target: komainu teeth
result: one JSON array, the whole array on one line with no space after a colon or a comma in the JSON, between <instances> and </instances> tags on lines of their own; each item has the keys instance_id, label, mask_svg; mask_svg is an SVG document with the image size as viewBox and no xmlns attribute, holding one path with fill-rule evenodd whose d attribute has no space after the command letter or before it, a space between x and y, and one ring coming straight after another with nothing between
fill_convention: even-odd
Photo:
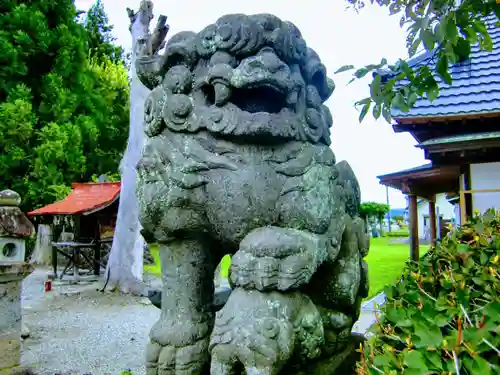
<instances>
[{"instance_id":1,"label":"komainu teeth","mask_svg":"<svg viewBox=\"0 0 500 375\"><path fill-rule=\"evenodd\" d=\"M215 100L215 105L220 106L224 105L229 99L231 95L231 88L225 84L220 82L216 82L215 84L214 82Z\"/></svg>"},{"instance_id":2,"label":"komainu teeth","mask_svg":"<svg viewBox=\"0 0 500 375\"><path fill-rule=\"evenodd\" d=\"M298 92L294 90L295 91L292 91L288 94L286 99L287 105L287 106L291 107L295 107L298 101Z\"/></svg>"}]
</instances>

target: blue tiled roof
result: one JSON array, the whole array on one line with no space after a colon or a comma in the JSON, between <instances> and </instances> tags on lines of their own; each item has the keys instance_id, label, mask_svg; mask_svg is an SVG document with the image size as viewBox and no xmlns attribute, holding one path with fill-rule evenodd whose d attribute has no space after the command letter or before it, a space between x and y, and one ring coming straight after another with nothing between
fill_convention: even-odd
<instances>
[{"instance_id":1,"label":"blue tiled roof","mask_svg":"<svg viewBox=\"0 0 500 375\"><path fill-rule=\"evenodd\" d=\"M438 145L457 143L463 142L478 141L484 142L490 140L496 140L500 139L500 132L496 131L489 131L491 132L472 133L453 135L449 136L430 139L420 143L415 147L424 148L429 146Z\"/></svg>"},{"instance_id":2,"label":"blue tiled roof","mask_svg":"<svg viewBox=\"0 0 500 375\"><path fill-rule=\"evenodd\" d=\"M392 116L396 118L441 117L449 116L493 113L500 112L500 29L496 25L498 18L494 14L486 18L487 25L493 42L493 48L492 52L481 51L478 45L472 46L471 59L450 67L449 72L453 80L452 85L447 85L440 77L436 76L439 87L439 96L432 102L426 99L419 99L411 110L406 113L393 109ZM436 57L432 59L432 53L427 52L408 61L409 65L415 67L427 64L434 72L437 61Z\"/></svg>"},{"instance_id":3,"label":"blue tiled roof","mask_svg":"<svg viewBox=\"0 0 500 375\"><path fill-rule=\"evenodd\" d=\"M426 164L411 168L402 170L395 172L383 175L376 176L379 179L386 177L391 177L403 174L415 172L419 172L423 171L430 170L434 167L432 163L428 163Z\"/></svg>"}]
</instances>

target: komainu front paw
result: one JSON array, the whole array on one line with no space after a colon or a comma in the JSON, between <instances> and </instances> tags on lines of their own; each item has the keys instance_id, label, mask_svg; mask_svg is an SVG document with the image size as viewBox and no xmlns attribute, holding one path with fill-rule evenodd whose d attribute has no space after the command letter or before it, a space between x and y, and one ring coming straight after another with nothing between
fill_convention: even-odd
<instances>
[{"instance_id":1,"label":"komainu front paw","mask_svg":"<svg viewBox=\"0 0 500 375\"><path fill-rule=\"evenodd\" d=\"M180 347L172 346L171 345L163 346L158 343L151 341L148 345L146 353L146 365L147 375L201 375L206 373L209 360L208 349L209 337L196 341L192 344Z\"/></svg>"},{"instance_id":2,"label":"komainu front paw","mask_svg":"<svg viewBox=\"0 0 500 375\"><path fill-rule=\"evenodd\" d=\"M321 263L325 262L327 251L327 242L323 236L292 229L276 227L263 227L250 232L241 242L239 251L233 256L230 274L232 284L247 289L256 289L261 291L270 290L288 290L297 288L308 283L314 273Z\"/></svg>"},{"instance_id":3,"label":"komainu front paw","mask_svg":"<svg viewBox=\"0 0 500 375\"><path fill-rule=\"evenodd\" d=\"M146 353L146 361L147 375L205 375L209 361L209 354L208 350L209 338L212 325L205 318L198 321L183 321L179 319L174 325L173 318L162 317L153 327L150 334L150 342L148 345Z\"/></svg>"}]
</instances>

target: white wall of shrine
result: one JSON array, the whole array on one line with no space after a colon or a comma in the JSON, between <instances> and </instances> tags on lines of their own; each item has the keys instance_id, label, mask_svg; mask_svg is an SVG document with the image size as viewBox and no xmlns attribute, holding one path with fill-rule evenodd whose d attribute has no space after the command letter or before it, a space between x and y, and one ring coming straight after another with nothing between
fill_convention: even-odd
<instances>
[{"instance_id":1,"label":"white wall of shrine","mask_svg":"<svg viewBox=\"0 0 500 375\"><path fill-rule=\"evenodd\" d=\"M424 199L419 199L419 202L417 206L418 210L418 224L419 238L423 239L425 238L430 239L430 231L429 208L429 204L428 200ZM442 193L436 195L436 221L439 218L446 220L455 220L455 213L454 206L448 202L446 198L446 194ZM439 228L439 223L437 223L437 227Z\"/></svg>"},{"instance_id":2,"label":"white wall of shrine","mask_svg":"<svg viewBox=\"0 0 500 375\"><path fill-rule=\"evenodd\" d=\"M490 189L500 189L500 162L496 162L492 163L470 164L471 180L471 190ZM495 208L496 210L500 210L500 192L494 192L492 193L476 193L472 194L472 201L473 209L482 213L491 208Z\"/></svg>"}]
</instances>

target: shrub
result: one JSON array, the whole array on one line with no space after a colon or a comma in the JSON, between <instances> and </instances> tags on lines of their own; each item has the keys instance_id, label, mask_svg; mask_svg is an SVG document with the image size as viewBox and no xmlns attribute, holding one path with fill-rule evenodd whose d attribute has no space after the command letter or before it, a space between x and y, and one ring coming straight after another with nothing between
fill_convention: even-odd
<instances>
[{"instance_id":1,"label":"shrub","mask_svg":"<svg viewBox=\"0 0 500 375\"><path fill-rule=\"evenodd\" d=\"M360 350L362 355L357 367L357 375L394 374L421 375L436 374L487 375L500 374L500 277L499 273L500 255L500 214L490 212L481 217L477 216L457 231L449 233L438 247L432 250L417 263L410 263L406 266L401 282L386 288L386 302L376 323L371 329L372 336Z\"/></svg>"},{"instance_id":2,"label":"shrub","mask_svg":"<svg viewBox=\"0 0 500 375\"><path fill-rule=\"evenodd\" d=\"M406 230L401 230L397 231L393 231L385 233L387 235L385 236L391 237L404 238L409 237L409 232Z\"/></svg>"}]
</instances>

